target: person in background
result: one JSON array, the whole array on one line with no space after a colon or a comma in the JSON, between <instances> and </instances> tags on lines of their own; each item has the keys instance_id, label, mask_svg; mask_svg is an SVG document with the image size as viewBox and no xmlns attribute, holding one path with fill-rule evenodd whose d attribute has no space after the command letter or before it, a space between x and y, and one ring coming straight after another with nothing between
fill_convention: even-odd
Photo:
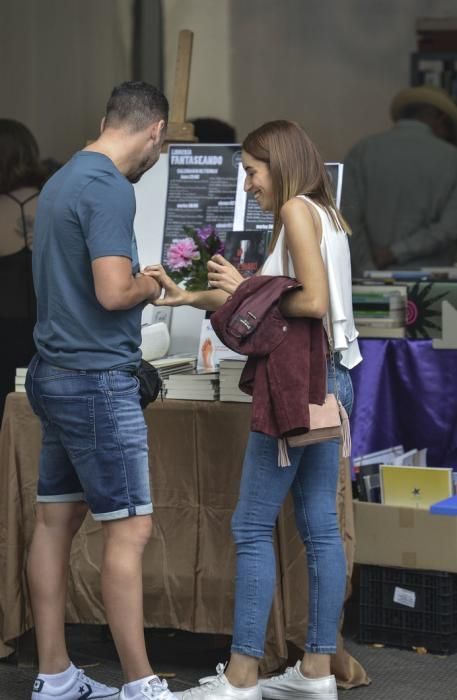
<instances>
[{"instance_id":1,"label":"person in background","mask_svg":"<svg viewBox=\"0 0 457 700\"><path fill-rule=\"evenodd\" d=\"M39 668L31 700L66 700L112 698L123 700L172 699L172 694L152 670L146 653L143 623L142 556L152 528L147 432L140 402L137 370L141 357L141 316L144 305L157 299L161 291L158 282L140 273L134 232L135 198L133 186L159 159L168 121L168 102L160 91L144 82L128 82L115 87L108 102L99 139L76 154L50 178L40 194L34 230L33 272L37 301L37 322L34 333L37 352L29 366L25 387L32 407L41 419L43 436L37 493L36 522L28 558L27 573L38 648ZM96 682L69 661L64 629L69 558L73 539L88 512L103 525L104 545L101 578L105 611L126 681L121 691Z\"/></svg>"},{"instance_id":2,"label":"person in background","mask_svg":"<svg viewBox=\"0 0 457 700\"><path fill-rule=\"evenodd\" d=\"M62 168L62 163L57 160L53 158L46 158L41 161L42 166L46 172L48 177L51 177L61 166Z\"/></svg>"},{"instance_id":3,"label":"person in background","mask_svg":"<svg viewBox=\"0 0 457 700\"><path fill-rule=\"evenodd\" d=\"M35 352L33 333L36 317L36 304L32 276L32 233L39 192L46 178L45 170L40 164L38 146L34 137L27 127L18 121L0 118L0 335L2 339L0 343L0 419L1 423L6 395L14 390L16 368L27 366Z\"/></svg>"},{"instance_id":4,"label":"person in background","mask_svg":"<svg viewBox=\"0 0 457 700\"><path fill-rule=\"evenodd\" d=\"M239 498L232 522L237 558L234 623L230 662L225 671L219 668L217 676L177 695L185 700L208 700L219 698L258 700L262 697L304 700L336 700L336 683L330 669L331 657L336 651L337 635L345 592L346 564L336 511L336 497L339 468L339 441L333 440L304 447L289 448L290 466L278 467L278 439L261 432L251 432L245 453ZM274 276L288 274L283 265L283 245L285 241L289 256L288 270L303 285L300 290L289 293L280 304L284 316L325 319L325 328L336 353L334 370L329 357L328 378L329 392L335 391L335 382L346 410L350 411L353 397L349 370L361 361L352 312L350 258L346 225L336 209L325 167L314 145L301 127L293 122L279 120L267 123L248 135L242 145L242 162L246 174L244 190L252 193L263 210L274 212L274 230L270 252L259 274ZM306 548L309 580L309 616L304 658L282 675L258 681L258 663L264 653L265 635L276 583L273 531L279 511L289 490L293 493L297 526ZM187 304L201 309L216 310L244 281L238 270L219 254L208 263L210 290L191 292L177 286L160 265L148 266L144 272L153 276L165 290L165 296L154 303L175 306Z\"/></svg>"},{"instance_id":5,"label":"person in background","mask_svg":"<svg viewBox=\"0 0 457 700\"><path fill-rule=\"evenodd\" d=\"M366 269L418 269L429 266L450 266L457 258L457 150L455 146L457 131L457 107L444 90L431 86L407 88L395 96L391 105L391 115L395 125L388 131L367 137L354 146L345 159L341 211L352 229L351 252L354 276L361 276Z\"/></svg>"}]
</instances>

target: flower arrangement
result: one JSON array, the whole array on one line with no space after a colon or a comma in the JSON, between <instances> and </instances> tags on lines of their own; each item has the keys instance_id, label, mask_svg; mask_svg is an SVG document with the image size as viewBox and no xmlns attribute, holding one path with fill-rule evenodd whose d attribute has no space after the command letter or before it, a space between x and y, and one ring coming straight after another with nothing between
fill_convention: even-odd
<instances>
[{"instance_id":1,"label":"flower arrangement","mask_svg":"<svg viewBox=\"0 0 457 700\"><path fill-rule=\"evenodd\" d=\"M182 282L189 291L203 290L208 288L207 263L214 254L224 254L224 245L215 230L213 226L207 225L201 228L195 228L188 226L183 227L186 237L173 240L166 253L168 275L178 284Z\"/></svg>"}]
</instances>

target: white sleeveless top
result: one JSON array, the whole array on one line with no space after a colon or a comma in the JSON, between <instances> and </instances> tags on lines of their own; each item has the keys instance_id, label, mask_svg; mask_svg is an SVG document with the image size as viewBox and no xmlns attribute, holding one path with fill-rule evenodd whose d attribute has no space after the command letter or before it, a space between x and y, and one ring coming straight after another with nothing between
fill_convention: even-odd
<instances>
[{"instance_id":1,"label":"white sleeveless top","mask_svg":"<svg viewBox=\"0 0 457 700\"><path fill-rule=\"evenodd\" d=\"M329 312L328 316L331 326L334 350L341 353L341 364L349 369L357 365L362 359L357 340L358 332L355 327L353 315L352 296L351 263L347 234L342 230L336 230L332 221L323 208L304 195L298 196L314 206L320 217L322 228L322 237L320 245L321 253L328 276L329 290ZM271 275L284 275L283 256L284 227L282 227L274 249L265 261L260 274ZM291 257L289 252L289 275L294 277L294 270ZM326 318L323 325L326 326Z\"/></svg>"}]
</instances>

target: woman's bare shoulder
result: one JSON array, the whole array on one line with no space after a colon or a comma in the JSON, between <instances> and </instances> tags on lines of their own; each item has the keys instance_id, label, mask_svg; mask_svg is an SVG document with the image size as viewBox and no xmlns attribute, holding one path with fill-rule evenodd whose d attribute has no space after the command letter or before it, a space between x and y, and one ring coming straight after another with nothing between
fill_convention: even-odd
<instances>
[{"instance_id":1,"label":"woman's bare shoulder","mask_svg":"<svg viewBox=\"0 0 457 700\"><path fill-rule=\"evenodd\" d=\"M295 213L301 213L304 215L310 210L310 206L308 202L302 198L296 197L292 197L282 205L280 212L281 212L281 216L286 215L292 215Z\"/></svg>"},{"instance_id":2,"label":"woman's bare shoulder","mask_svg":"<svg viewBox=\"0 0 457 700\"><path fill-rule=\"evenodd\" d=\"M295 225L306 226L315 231L320 236L321 227L318 213L313 205L306 200L298 197L293 197L286 202L282 207L280 211L281 220L285 227L286 231Z\"/></svg>"}]
</instances>

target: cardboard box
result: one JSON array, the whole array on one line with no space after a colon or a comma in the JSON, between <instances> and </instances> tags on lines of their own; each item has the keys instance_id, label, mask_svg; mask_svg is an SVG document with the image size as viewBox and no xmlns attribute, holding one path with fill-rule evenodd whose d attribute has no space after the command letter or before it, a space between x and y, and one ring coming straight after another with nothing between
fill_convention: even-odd
<instances>
[{"instance_id":1,"label":"cardboard box","mask_svg":"<svg viewBox=\"0 0 457 700\"><path fill-rule=\"evenodd\" d=\"M425 569L457 573L457 517L432 514L425 510L354 501L355 536L356 540L355 563L414 569Z\"/></svg>"}]
</instances>

